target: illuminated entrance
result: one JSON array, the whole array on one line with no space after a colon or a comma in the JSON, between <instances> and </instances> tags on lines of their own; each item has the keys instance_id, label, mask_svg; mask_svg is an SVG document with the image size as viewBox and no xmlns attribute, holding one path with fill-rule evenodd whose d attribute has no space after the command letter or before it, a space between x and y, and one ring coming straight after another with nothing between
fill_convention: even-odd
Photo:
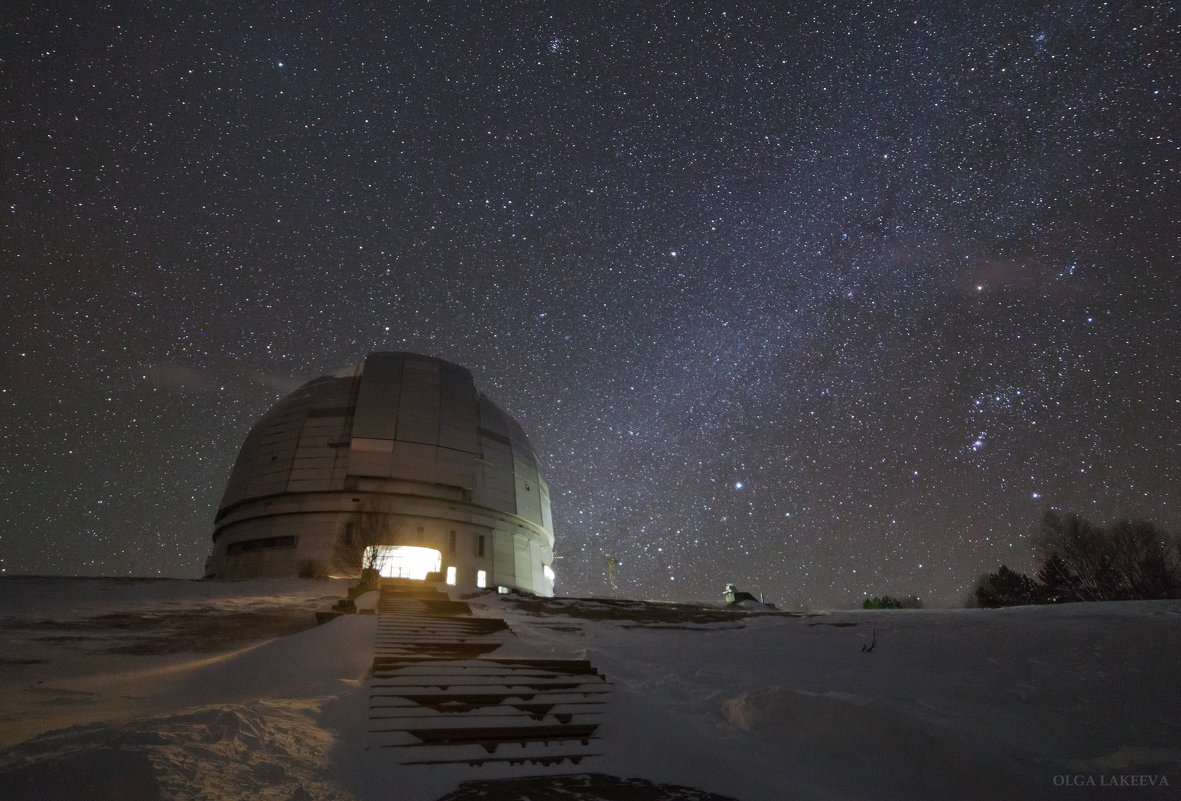
<instances>
[{"instance_id":1,"label":"illuminated entrance","mask_svg":"<svg viewBox=\"0 0 1181 801\"><path fill-rule=\"evenodd\" d=\"M413 546L370 546L366 551L365 564L375 564L383 578L402 578L425 580L428 573L441 571L441 552L435 549ZM376 559L370 560L373 550L377 550Z\"/></svg>"}]
</instances>

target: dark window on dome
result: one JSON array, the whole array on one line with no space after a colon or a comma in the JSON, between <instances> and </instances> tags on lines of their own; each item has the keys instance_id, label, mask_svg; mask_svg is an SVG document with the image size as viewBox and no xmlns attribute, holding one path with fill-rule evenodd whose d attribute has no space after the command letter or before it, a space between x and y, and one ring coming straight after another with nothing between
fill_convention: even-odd
<instances>
[{"instance_id":1,"label":"dark window on dome","mask_svg":"<svg viewBox=\"0 0 1181 801\"><path fill-rule=\"evenodd\" d=\"M347 417L352 410L348 407L335 407L331 408L312 409L308 411L307 416L310 418L333 417Z\"/></svg>"},{"instance_id":2,"label":"dark window on dome","mask_svg":"<svg viewBox=\"0 0 1181 801\"><path fill-rule=\"evenodd\" d=\"M246 551L271 548L296 548L297 537L291 536L262 538L230 544L227 549L227 555L232 555Z\"/></svg>"},{"instance_id":3,"label":"dark window on dome","mask_svg":"<svg viewBox=\"0 0 1181 801\"><path fill-rule=\"evenodd\" d=\"M485 536L481 534L478 538L477 549L477 554L480 558L485 556Z\"/></svg>"},{"instance_id":4,"label":"dark window on dome","mask_svg":"<svg viewBox=\"0 0 1181 801\"><path fill-rule=\"evenodd\" d=\"M497 432L481 427L477 429L479 435L485 437L509 446L512 444L510 438Z\"/></svg>"},{"instance_id":5,"label":"dark window on dome","mask_svg":"<svg viewBox=\"0 0 1181 801\"><path fill-rule=\"evenodd\" d=\"M456 552L456 544L457 536L455 531L451 530L449 533L448 544L448 548L450 552Z\"/></svg>"}]
</instances>

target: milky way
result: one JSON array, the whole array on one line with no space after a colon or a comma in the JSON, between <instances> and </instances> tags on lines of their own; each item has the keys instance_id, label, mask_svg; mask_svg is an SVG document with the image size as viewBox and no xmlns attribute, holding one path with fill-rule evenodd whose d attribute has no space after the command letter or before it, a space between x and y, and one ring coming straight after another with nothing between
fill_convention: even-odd
<instances>
[{"instance_id":1,"label":"milky way","mask_svg":"<svg viewBox=\"0 0 1181 801\"><path fill-rule=\"evenodd\" d=\"M847 605L881 592L958 605L983 570L1029 567L1031 535L1048 508L1103 521L1132 516L1181 529L1181 360L1178 14L1169 4L1071 4L953 8L944 4L424 3L413 9L285 2L273 5L172 4L152 11L41 6L6 11L3 26L2 384L0 388L0 567L7 573L200 576L223 483L249 426L286 390L381 350L414 350L469 366L479 386L522 422L545 461L553 496L560 595L607 594L606 554L616 559L620 594L670 600L717 598L727 580L789 605Z\"/></svg>"}]
</instances>

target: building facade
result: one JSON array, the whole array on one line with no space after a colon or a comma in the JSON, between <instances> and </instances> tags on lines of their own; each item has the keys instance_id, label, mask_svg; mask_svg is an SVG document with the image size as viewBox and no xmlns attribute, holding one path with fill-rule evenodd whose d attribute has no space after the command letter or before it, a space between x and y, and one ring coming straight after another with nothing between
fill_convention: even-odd
<instances>
[{"instance_id":1,"label":"building facade","mask_svg":"<svg viewBox=\"0 0 1181 801\"><path fill-rule=\"evenodd\" d=\"M378 352L352 368L311 381L277 402L251 429L234 466L218 510L206 577L226 579L355 573L365 557L385 574L424 579L429 573L460 586L500 587L549 596L553 594L553 534L549 494L537 457L518 423L476 389L470 371L446 361L409 353Z\"/></svg>"}]
</instances>

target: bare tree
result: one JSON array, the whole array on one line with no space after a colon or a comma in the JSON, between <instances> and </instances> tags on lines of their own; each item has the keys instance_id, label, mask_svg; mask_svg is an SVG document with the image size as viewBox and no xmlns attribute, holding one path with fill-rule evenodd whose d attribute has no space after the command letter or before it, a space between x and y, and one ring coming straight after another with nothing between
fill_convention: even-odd
<instances>
[{"instance_id":1,"label":"bare tree","mask_svg":"<svg viewBox=\"0 0 1181 801\"><path fill-rule=\"evenodd\" d=\"M385 503L377 499L367 499L354 514L354 519L347 524L344 537L337 542L334 554L334 567L353 576L367 570L380 571L388 557L385 549L378 546L392 545L389 516Z\"/></svg>"},{"instance_id":2,"label":"bare tree","mask_svg":"<svg viewBox=\"0 0 1181 801\"><path fill-rule=\"evenodd\" d=\"M1037 545L1044 563L1038 576L1055 600L1099 601L1104 600L1157 599L1176 597L1181 589L1181 538L1172 536L1145 521L1122 521L1105 528L1093 524L1075 515L1060 515L1049 511L1042 520Z\"/></svg>"},{"instance_id":3,"label":"bare tree","mask_svg":"<svg viewBox=\"0 0 1181 801\"><path fill-rule=\"evenodd\" d=\"M1053 575L1040 576L1047 585L1061 587L1070 595L1062 600L1107 601L1108 577L1109 573L1101 529L1076 515L1061 515L1048 511L1041 522L1036 544L1047 566L1042 571L1053 570Z\"/></svg>"},{"instance_id":4,"label":"bare tree","mask_svg":"<svg viewBox=\"0 0 1181 801\"><path fill-rule=\"evenodd\" d=\"M1178 564L1170 558L1167 535L1152 524L1144 521L1122 521L1110 527L1108 532L1112 542L1112 561L1117 591L1122 597L1142 599L1162 599L1172 597L1172 591L1178 579Z\"/></svg>"}]
</instances>

